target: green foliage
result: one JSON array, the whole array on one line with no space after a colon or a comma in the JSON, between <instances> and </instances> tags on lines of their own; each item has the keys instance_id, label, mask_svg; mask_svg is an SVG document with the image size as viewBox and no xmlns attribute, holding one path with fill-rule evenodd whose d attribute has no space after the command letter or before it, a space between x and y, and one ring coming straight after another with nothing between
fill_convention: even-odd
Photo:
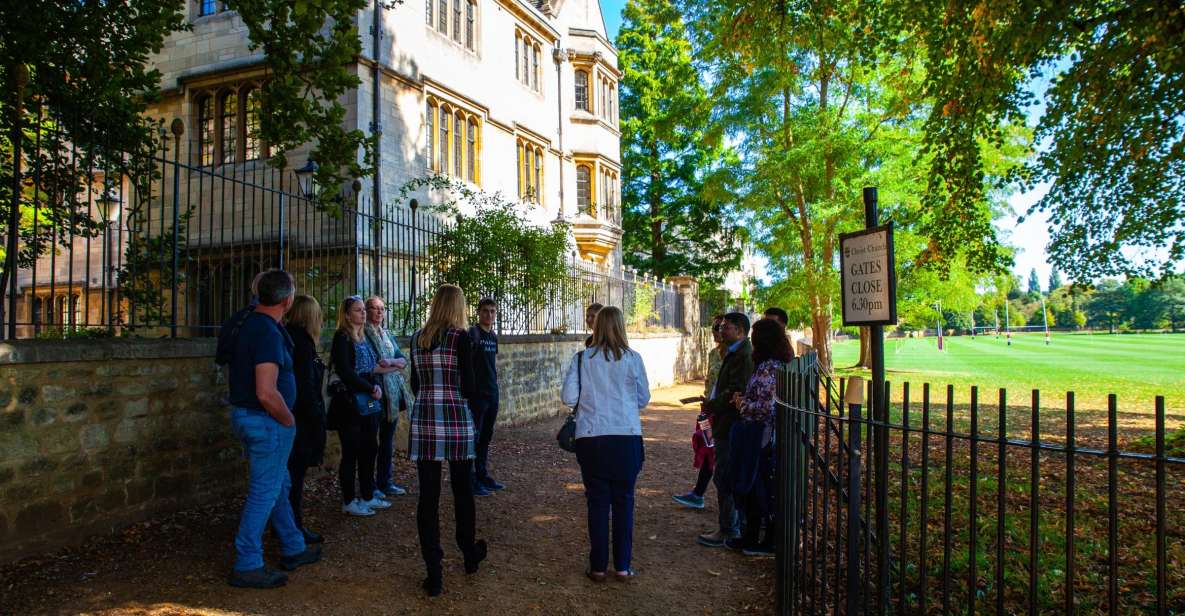
<instances>
[{"instance_id":1,"label":"green foliage","mask_svg":"<svg viewBox=\"0 0 1185 616\"><path fill-rule=\"evenodd\" d=\"M884 5L886 22L898 25L921 40L926 69L925 89L935 102L926 120L926 144L933 182L947 185L933 195L945 199L944 216L959 216L983 185L976 176L980 163L979 140L1001 141L1001 125L1022 120L1034 102L1028 84L1053 77L1033 142L1046 144L1017 174L1032 184L1047 182L1050 190L1030 211L1046 211L1052 226L1049 253L1054 265L1080 283L1115 274L1160 275L1185 256L1185 181L1180 170L1185 158L1185 52L1180 44L1185 27L1185 13L1178 2L1139 2L1010 0L1002 2L949 2L933 0L900 0ZM900 37L890 36L888 45L900 44Z\"/></svg>"},{"instance_id":2,"label":"green foliage","mask_svg":"<svg viewBox=\"0 0 1185 616\"><path fill-rule=\"evenodd\" d=\"M228 8L238 11L248 31L252 51L263 51L269 77L262 89L263 111L261 119L261 137L273 147L271 163L283 167L287 152L312 143L311 157L319 166L315 179L319 186L341 186L351 178L370 174L378 135L367 136L362 130L343 128L347 113L343 97L360 84L360 78L349 65L363 52L356 19L360 10L373 6L371 0L320 0L316 2L293 2L289 0L227 0Z\"/></svg>"},{"instance_id":3,"label":"green foliage","mask_svg":"<svg viewBox=\"0 0 1185 616\"><path fill-rule=\"evenodd\" d=\"M1028 279L1028 293L1037 296L1041 295L1041 286L1035 267L1030 272Z\"/></svg>"},{"instance_id":4,"label":"green foliage","mask_svg":"<svg viewBox=\"0 0 1185 616\"><path fill-rule=\"evenodd\" d=\"M471 308L475 310L478 298L491 296L500 303L502 326L512 328L525 327L528 321L548 307L566 305L574 300L578 290L571 284L568 254L568 226L560 221L548 227L538 227L526 222L527 217L520 204L508 201L498 193L491 194L471 189L465 183L440 176L429 176L410 181L401 188L401 198L421 188L439 191L452 199L431 208L456 220L434 238L428 249L430 286L420 299L424 304L411 309L424 310L434 288L443 283L457 284L464 290ZM549 318L564 319L567 315L548 314Z\"/></svg>"},{"instance_id":5,"label":"green foliage","mask_svg":"<svg viewBox=\"0 0 1185 616\"><path fill-rule=\"evenodd\" d=\"M698 46L697 58L711 76L715 118L741 157L732 174L737 203L749 213L757 246L767 254L775 277L800 280L797 295L809 308L815 340L828 340L832 306L838 302L836 262L837 234L862 227L861 187L872 185L880 189L881 219L896 222L900 263L948 275L959 267L971 274L995 271L1008 256L995 237L991 222L1003 209L1002 177L1017 156L1025 155L1023 130L1002 126L999 142L974 142L982 150L974 168L975 190L955 206L926 181L927 155L918 156L923 137L922 120L934 103L923 86L926 76L918 50L923 41L917 35L903 36L897 24L883 20L883 9L854 1L795 3L725 0L716 2L684 2ZM820 346L820 364L830 368L828 343ZM885 39L897 40L898 45L878 45Z\"/></svg>"},{"instance_id":6,"label":"green foliage","mask_svg":"<svg viewBox=\"0 0 1185 616\"><path fill-rule=\"evenodd\" d=\"M661 278L678 274L695 276L704 281L719 282L726 271L740 264L735 218L729 213L732 196L722 185L729 153L720 144L720 135L704 122L712 108L699 71L693 63L684 20L672 0L630 0L625 6L621 31L617 39L618 65L622 72L621 119L623 171L623 251L627 265Z\"/></svg>"},{"instance_id":7,"label":"green foliage","mask_svg":"<svg viewBox=\"0 0 1185 616\"><path fill-rule=\"evenodd\" d=\"M660 317L655 309L656 305L657 291L654 287L646 285L636 285L634 289L633 297L627 309L625 316L627 321L627 325L630 329L637 330L643 329L654 321Z\"/></svg>"}]
</instances>

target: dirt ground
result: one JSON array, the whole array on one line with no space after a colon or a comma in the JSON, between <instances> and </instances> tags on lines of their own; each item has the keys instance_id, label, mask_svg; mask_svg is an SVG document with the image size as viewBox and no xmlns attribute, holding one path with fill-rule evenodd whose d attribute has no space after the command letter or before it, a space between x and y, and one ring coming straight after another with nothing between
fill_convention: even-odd
<instances>
[{"instance_id":1,"label":"dirt ground","mask_svg":"<svg viewBox=\"0 0 1185 616\"><path fill-rule=\"evenodd\" d=\"M632 582L595 584L586 579L587 543L583 489L575 458L554 445L560 419L495 432L490 471L509 488L491 497L478 499L478 536L488 540L491 553L478 574L466 577L453 538L451 494L446 486L442 500L442 535L445 551L445 594L429 600L419 586L424 574L414 522L416 499L414 469L405 460L398 463L397 480L412 487L411 495L394 498L394 508L364 520L341 515L335 480L327 475L310 480L306 496L307 525L325 535L324 560L292 573L287 587L271 590L236 589L225 584L233 556L232 539L241 502L212 506L155 519L76 549L0 569L0 614L102 614L106 615L243 614L611 614L766 614L772 611L773 561L697 546L695 536L714 527L714 504L699 512L680 508L671 501L671 493L688 491L694 479L689 442L695 412L677 401L703 391L694 384L654 391L654 399L642 418L647 458L638 482L633 563L638 575ZM276 562L275 541L267 537L267 561Z\"/></svg>"}]
</instances>

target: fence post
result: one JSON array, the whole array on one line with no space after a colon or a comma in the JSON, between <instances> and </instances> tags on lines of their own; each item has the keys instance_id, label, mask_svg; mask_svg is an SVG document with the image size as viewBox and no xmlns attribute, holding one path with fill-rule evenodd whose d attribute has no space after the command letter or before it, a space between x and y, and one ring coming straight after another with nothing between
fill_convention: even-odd
<instances>
[{"instance_id":1,"label":"fence post","mask_svg":"<svg viewBox=\"0 0 1185 616\"><path fill-rule=\"evenodd\" d=\"M280 190L278 204L279 233L278 242L278 269L285 270L285 214L286 194Z\"/></svg>"},{"instance_id":2,"label":"fence post","mask_svg":"<svg viewBox=\"0 0 1185 616\"><path fill-rule=\"evenodd\" d=\"M13 97L11 142L13 151L11 200L6 255L5 275L7 279L9 295L7 305L7 312L4 316L7 322L7 339L11 340L16 338L17 273L18 257L18 238L20 222L21 171L22 137L23 133L22 124L24 91L28 78L28 70L22 62L15 62L13 68L14 77L12 89Z\"/></svg>"},{"instance_id":3,"label":"fence post","mask_svg":"<svg viewBox=\"0 0 1185 616\"><path fill-rule=\"evenodd\" d=\"M174 139L173 181L172 216L172 281L170 337L177 338L179 275L179 215L180 193L180 156L179 151L184 124L180 119L174 119L170 126Z\"/></svg>"},{"instance_id":4,"label":"fence post","mask_svg":"<svg viewBox=\"0 0 1185 616\"><path fill-rule=\"evenodd\" d=\"M848 470L848 508L847 515L848 523L846 593L846 614L854 615L860 612L862 603L862 584L860 572L862 525L867 522L862 520L861 511L861 409L863 402L864 385L862 377L849 377L844 400L849 406L849 416L850 424L848 436L849 443Z\"/></svg>"}]
</instances>

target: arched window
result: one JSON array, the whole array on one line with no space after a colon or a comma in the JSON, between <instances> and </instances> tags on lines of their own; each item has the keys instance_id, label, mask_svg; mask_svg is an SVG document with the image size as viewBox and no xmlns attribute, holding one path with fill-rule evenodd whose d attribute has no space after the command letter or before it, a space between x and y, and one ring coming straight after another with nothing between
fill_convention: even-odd
<instances>
[{"instance_id":1,"label":"arched window","mask_svg":"<svg viewBox=\"0 0 1185 616\"><path fill-rule=\"evenodd\" d=\"M524 172L526 179L525 183L527 187L526 194L527 201L535 201L537 197L536 192L535 179L533 174L534 160L534 149L528 144L525 151Z\"/></svg>"},{"instance_id":2,"label":"arched window","mask_svg":"<svg viewBox=\"0 0 1185 616\"><path fill-rule=\"evenodd\" d=\"M453 39L459 43L462 41L462 32L461 3L462 0L453 0Z\"/></svg>"},{"instance_id":3,"label":"arched window","mask_svg":"<svg viewBox=\"0 0 1185 616\"><path fill-rule=\"evenodd\" d=\"M458 178L463 178L463 165L464 151L463 147L464 131L464 122L461 114L458 110L454 116L453 145L454 171L454 176Z\"/></svg>"},{"instance_id":4,"label":"arched window","mask_svg":"<svg viewBox=\"0 0 1185 616\"><path fill-rule=\"evenodd\" d=\"M262 104L260 89L252 87L247 90L245 97L245 160L255 160L265 156L260 135Z\"/></svg>"},{"instance_id":5,"label":"arched window","mask_svg":"<svg viewBox=\"0 0 1185 616\"><path fill-rule=\"evenodd\" d=\"M589 110L588 87L588 81L589 73L583 70L577 70L575 73L575 100L576 109L587 111Z\"/></svg>"},{"instance_id":6,"label":"arched window","mask_svg":"<svg viewBox=\"0 0 1185 616\"><path fill-rule=\"evenodd\" d=\"M215 100L213 96L207 95L198 100L198 146L200 166L209 166L214 164L215 156Z\"/></svg>"},{"instance_id":7,"label":"arched window","mask_svg":"<svg viewBox=\"0 0 1185 616\"><path fill-rule=\"evenodd\" d=\"M426 18L426 24L430 27L434 25L433 12L434 0L425 0Z\"/></svg>"},{"instance_id":8,"label":"arched window","mask_svg":"<svg viewBox=\"0 0 1185 616\"><path fill-rule=\"evenodd\" d=\"M536 149L534 160L535 203L542 203L542 180L543 176L542 157L542 149Z\"/></svg>"},{"instance_id":9,"label":"arched window","mask_svg":"<svg viewBox=\"0 0 1185 616\"><path fill-rule=\"evenodd\" d=\"M524 181L524 172L523 168L525 157L524 145L521 141L517 143L517 150L516 163L518 191L520 198L525 197L526 193L526 187Z\"/></svg>"},{"instance_id":10,"label":"arched window","mask_svg":"<svg viewBox=\"0 0 1185 616\"><path fill-rule=\"evenodd\" d=\"M476 120L471 117L468 123L468 130L467 134L468 142L468 154L467 179L471 182L476 183L477 179L477 134L478 126Z\"/></svg>"},{"instance_id":11,"label":"arched window","mask_svg":"<svg viewBox=\"0 0 1185 616\"><path fill-rule=\"evenodd\" d=\"M539 90L539 59L541 50L540 46L536 45L532 47L532 54L531 58L532 62L532 69L531 73L532 81L531 88L537 91Z\"/></svg>"},{"instance_id":12,"label":"arched window","mask_svg":"<svg viewBox=\"0 0 1185 616\"><path fill-rule=\"evenodd\" d=\"M42 320L42 312L43 300L39 297L34 296L32 299L31 312L31 323L36 326L41 324ZM52 317L49 322L52 323Z\"/></svg>"},{"instance_id":13,"label":"arched window","mask_svg":"<svg viewBox=\"0 0 1185 616\"><path fill-rule=\"evenodd\" d=\"M438 11L438 23L437 27L438 31L447 36L448 32L448 0L439 0Z\"/></svg>"},{"instance_id":14,"label":"arched window","mask_svg":"<svg viewBox=\"0 0 1185 616\"><path fill-rule=\"evenodd\" d=\"M578 212L586 213L590 215L595 214L591 202L591 168L587 165L578 165L576 174L577 192L577 202Z\"/></svg>"},{"instance_id":15,"label":"arched window","mask_svg":"<svg viewBox=\"0 0 1185 616\"><path fill-rule=\"evenodd\" d=\"M617 108L618 100L616 86L615 84L611 83L610 87L609 102L610 120L616 123L617 117Z\"/></svg>"},{"instance_id":16,"label":"arched window","mask_svg":"<svg viewBox=\"0 0 1185 616\"><path fill-rule=\"evenodd\" d=\"M237 145L238 95L232 91L223 95L221 107L221 163L226 164L234 163L236 159Z\"/></svg>"},{"instance_id":17,"label":"arched window","mask_svg":"<svg viewBox=\"0 0 1185 616\"><path fill-rule=\"evenodd\" d=\"M451 111L447 106L441 106L439 114L439 137L437 145L439 150L438 155L438 165L437 170L442 173L447 174L449 169L449 159L448 154L450 121Z\"/></svg>"},{"instance_id":18,"label":"arched window","mask_svg":"<svg viewBox=\"0 0 1185 616\"><path fill-rule=\"evenodd\" d=\"M70 325L73 326L84 323L81 311L80 295L75 294L70 296Z\"/></svg>"},{"instance_id":19,"label":"arched window","mask_svg":"<svg viewBox=\"0 0 1185 616\"><path fill-rule=\"evenodd\" d=\"M64 325L69 322L69 313L67 309L67 303L66 296L58 296L56 299L56 307L55 312L58 323Z\"/></svg>"},{"instance_id":20,"label":"arched window","mask_svg":"<svg viewBox=\"0 0 1185 616\"><path fill-rule=\"evenodd\" d=\"M530 84L530 69L529 62L531 49L531 45L529 39L524 38L523 46L522 65L522 82L529 87Z\"/></svg>"},{"instance_id":21,"label":"arched window","mask_svg":"<svg viewBox=\"0 0 1185 616\"><path fill-rule=\"evenodd\" d=\"M426 164L429 169L434 169L436 160L435 156L434 141L436 136L435 131L436 122L435 119L435 107L433 102L430 98L426 104L425 115L426 137Z\"/></svg>"},{"instance_id":22,"label":"arched window","mask_svg":"<svg viewBox=\"0 0 1185 616\"><path fill-rule=\"evenodd\" d=\"M519 59L520 57L522 43L521 36L516 33L515 40L515 76L516 80L521 79Z\"/></svg>"},{"instance_id":23,"label":"arched window","mask_svg":"<svg viewBox=\"0 0 1185 616\"><path fill-rule=\"evenodd\" d=\"M468 0L466 7L466 47L471 50L474 49L476 6L476 0Z\"/></svg>"}]
</instances>

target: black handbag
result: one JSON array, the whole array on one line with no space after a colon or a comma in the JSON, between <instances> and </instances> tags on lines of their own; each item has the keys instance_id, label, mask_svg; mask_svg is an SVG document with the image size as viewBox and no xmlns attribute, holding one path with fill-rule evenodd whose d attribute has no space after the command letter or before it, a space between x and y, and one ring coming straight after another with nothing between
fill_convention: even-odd
<instances>
[{"instance_id":1,"label":"black handbag","mask_svg":"<svg viewBox=\"0 0 1185 616\"><path fill-rule=\"evenodd\" d=\"M341 430L357 412L353 395L345 384L340 379L334 380L334 370L331 363L330 368L330 377L327 390L330 396L330 401L325 421L325 430L334 431Z\"/></svg>"},{"instance_id":2,"label":"black handbag","mask_svg":"<svg viewBox=\"0 0 1185 616\"><path fill-rule=\"evenodd\" d=\"M575 452L576 428L576 417L579 410L579 401L582 389L582 361L583 353L578 351L577 358L578 396L577 401L566 418L564 423L556 435L557 442L560 448L569 452Z\"/></svg>"}]
</instances>

